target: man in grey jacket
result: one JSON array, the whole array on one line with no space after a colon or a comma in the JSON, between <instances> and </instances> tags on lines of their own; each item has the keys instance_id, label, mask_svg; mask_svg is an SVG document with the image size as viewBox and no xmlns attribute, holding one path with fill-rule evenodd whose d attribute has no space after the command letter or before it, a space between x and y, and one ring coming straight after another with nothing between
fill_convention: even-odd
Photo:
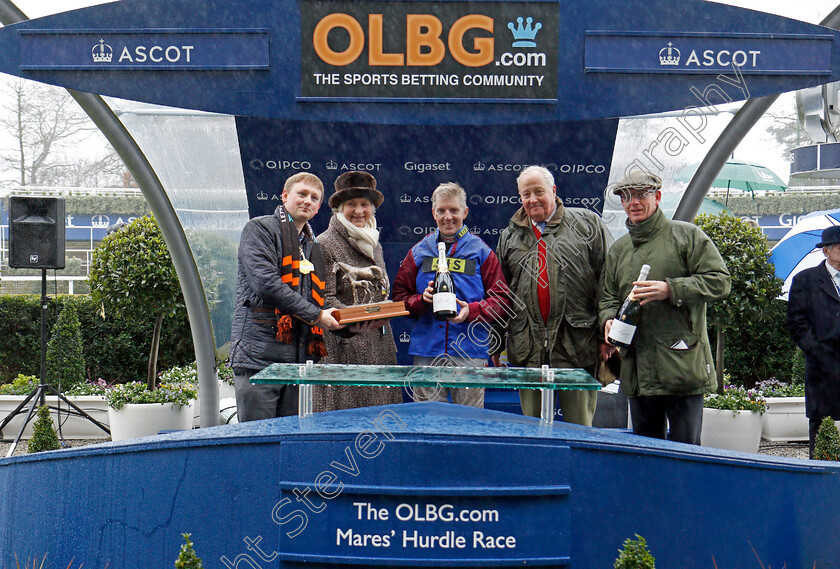
<instances>
[{"instance_id":1,"label":"man in grey jacket","mask_svg":"<svg viewBox=\"0 0 840 569\"><path fill-rule=\"evenodd\" d=\"M598 215L585 209L565 208L557 197L553 176L545 167L531 166L521 172L517 180L518 192L523 204L500 235L497 251L502 270L511 290L511 304L516 307L506 327L508 361L515 367L530 367L583 368L594 375L599 354L606 358L612 350L602 342L598 322L598 299L603 285L605 260L611 238ZM597 399L597 391L564 390L556 392L564 421L591 426ZM520 399L523 415L540 416L539 390L520 389ZM494 364L499 365L498 356L494 356Z\"/></svg>"},{"instance_id":2,"label":"man in grey jacket","mask_svg":"<svg viewBox=\"0 0 840 569\"><path fill-rule=\"evenodd\" d=\"M600 305L600 316L606 339L618 310L634 285L638 285L633 295L641 301L641 316L629 350L622 350L621 389L629 398L634 434L663 439L667 436L670 440L699 445L702 425L703 394L713 390L716 380L706 327L706 303L727 297L730 290L730 275L720 254L711 239L694 224L667 219L659 207L662 182L658 176L634 169L614 187L628 218L626 223L629 233L618 239L608 253L603 298ZM651 265L647 280L636 283L642 264Z\"/></svg>"},{"instance_id":3,"label":"man in grey jacket","mask_svg":"<svg viewBox=\"0 0 840 569\"><path fill-rule=\"evenodd\" d=\"M319 210L323 195L323 185L318 177L308 173L297 173L286 180L282 194L282 201L273 214L252 219L244 227L239 245L237 287L231 337L231 364L234 370L238 417L241 422L297 414L298 391L296 386L251 384L250 377L271 363L316 361L326 354L323 339L323 329L334 330L342 328L332 315L333 308L323 309L325 290L323 256L308 222Z\"/></svg>"}]
</instances>

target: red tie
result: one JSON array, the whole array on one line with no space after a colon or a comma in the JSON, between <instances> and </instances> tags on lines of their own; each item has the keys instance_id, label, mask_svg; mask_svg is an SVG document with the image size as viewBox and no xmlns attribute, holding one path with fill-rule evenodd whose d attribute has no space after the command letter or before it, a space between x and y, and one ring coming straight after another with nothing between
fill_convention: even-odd
<instances>
[{"instance_id":1,"label":"red tie","mask_svg":"<svg viewBox=\"0 0 840 569\"><path fill-rule=\"evenodd\" d=\"M541 232L537 226L531 223L533 230L538 242L538 264L539 268L538 289L538 298L541 316L545 324L547 324L550 310L550 296L546 257L547 251L545 242L541 237Z\"/></svg>"}]
</instances>

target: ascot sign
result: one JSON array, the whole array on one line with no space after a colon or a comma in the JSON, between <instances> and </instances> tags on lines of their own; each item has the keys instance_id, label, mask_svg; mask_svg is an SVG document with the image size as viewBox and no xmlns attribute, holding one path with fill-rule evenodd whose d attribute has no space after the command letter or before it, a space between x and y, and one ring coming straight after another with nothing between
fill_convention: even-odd
<instances>
[{"instance_id":1,"label":"ascot sign","mask_svg":"<svg viewBox=\"0 0 840 569\"><path fill-rule=\"evenodd\" d=\"M0 72L82 91L164 105L230 114L282 119L403 124L472 125L512 124L601 119L683 109L698 104L693 94L723 77L748 76L749 90L737 95L741 99L794 90L840 80L840 32L779 16L698 0L551 0L545 1L435 0L121 0L0 28Z\"/></svg>"}]
</instances>

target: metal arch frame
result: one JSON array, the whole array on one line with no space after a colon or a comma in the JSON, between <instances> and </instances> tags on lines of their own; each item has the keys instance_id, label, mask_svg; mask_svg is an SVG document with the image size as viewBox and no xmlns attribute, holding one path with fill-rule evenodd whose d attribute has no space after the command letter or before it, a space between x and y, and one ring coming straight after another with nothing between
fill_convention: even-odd
<instances>
[{"instance_id":1,"label":"metal arch frame","mask_svg":"<svg viewBox=\"0 0 840 569\"><path fill-rule=\"evenodd\" d=\"M672 219L691 222L696 216L709 189L720 171L737 146L756 123L776 100L779 95L770 95L764 97L748 100L737 113L714 143L691 180ZM840 28L840 4L832 12L821 21L820 25L832 28Z\"/></svg>"},{"instance_id":2,"label":"metal arch frame","mask_svg":"<svg viewBox=\"0 0 840 569\"><path fill-rule=\"evenodd\" d=\"M70 94L104 134L126 165L136 181L155 216L173 260L186 304L195 351L200 397L200 427L216 426L219 422L219 399L215 353L215 343L209 311L200 277L184 231L159 178L143 152L115 113L99 95L68 90ZM5 26L30 19L10 0L0 0L0 21Z\"/></svg>"}]
</instances>

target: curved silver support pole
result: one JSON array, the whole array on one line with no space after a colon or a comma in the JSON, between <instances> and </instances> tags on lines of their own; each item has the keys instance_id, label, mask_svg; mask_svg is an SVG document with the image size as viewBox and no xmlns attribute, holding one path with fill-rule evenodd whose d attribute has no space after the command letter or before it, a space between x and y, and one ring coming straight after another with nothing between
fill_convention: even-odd
<instances>
[{"instance_id":1,"label":"curved silver support pole","mask_svg":"<svg viewBox=\"0 0 840 569\"><path fill-rule=\"evenodd\" d=\"M202 427L215 426L219 421L219 400L215 354L215 343L209 311L200 277L183 229L158 177L142 151L118 117L99 95L67 90L100 129L120 156L136 181L155 216L173 260L184 297L190 323L196 358L200 397L200 423ZM9 0L0 0L0 22L7 25L29 19Z\"/></svg>"},{"instance_id":2,"label":"curved silver support pole","mask_svg":"<svg viewBox=\"0 0 840 569\"><path fill-rule=\"evenodd\" d=\"M750 130L775 101L779 95L772 95L754 99L748 100L737 113L714 143L691 180L672 219L691 222L697 214L705 196L714 180L737 146ZM821 21L820 25L835 28L840 27L840 4L827 16Z\"/></svg>"}]
</instances>

